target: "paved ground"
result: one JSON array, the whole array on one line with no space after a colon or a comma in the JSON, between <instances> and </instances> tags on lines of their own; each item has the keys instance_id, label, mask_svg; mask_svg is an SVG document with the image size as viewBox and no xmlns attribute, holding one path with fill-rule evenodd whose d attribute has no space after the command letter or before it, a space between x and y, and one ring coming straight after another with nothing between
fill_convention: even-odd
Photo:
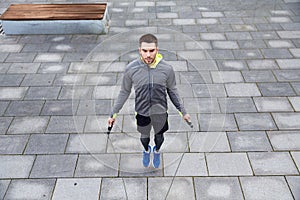
<instances>
[{"instance_id":1,"label":"paved ground","mask_svg":"<svg viewBox=\"0 0 300 200\"><path fill-rule=\"evenodd\" d=\"M231 0L125 1L110 0L109 4L110 30L108 35L48 35L0 36L0 199L127 199L228 199L300 199L300 2L296 0L255 0L249 1ZM141 167L141 147L133 115L133 94L124 108L109 139L105 133L108 114L117 94L125 65L137 56L137 41L140 35L149 32L158 35L161 53L175 67L179 91L188 111L192 116L194 128L190 129L170 105L170 130L167 134L162 151L162 166L158 169ZM10 3L34 2L34 0L0 0L0 12L4 11ZM46 3L84 1L50 0Z\"/></svg>"}]
</instances>

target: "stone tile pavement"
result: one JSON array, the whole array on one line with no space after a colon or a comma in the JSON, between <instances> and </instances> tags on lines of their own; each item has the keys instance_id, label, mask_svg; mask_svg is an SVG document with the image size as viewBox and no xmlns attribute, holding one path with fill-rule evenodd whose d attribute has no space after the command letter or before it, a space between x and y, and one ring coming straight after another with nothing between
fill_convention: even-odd
<instances>
[{"instance_id":1,"label":"stone tile pavement","mask_svg":"<svg viewBox=\"0 0 300 200\"><path fill-rule=\"evenodd\" d=\"M0 36L0 199L153 199L300 199L300 29L300 0L255 0L251 1L229 0L185 0L157 1L129 0L123 1L109 0L110 29L108 35L40 35ZM137 56L138 38L142 33L155 33L159 39L160 52L174 66L179 91L195 126L191 130L180 118L171 103L169 113L170 130L165 135L165 142L162 148L162 163L159 169L142 167L141 158L142 149L135 126L134 113L134 93L125 105L109 138L106 134L106 120L120 88L124 67ZM96 2L96 0L0 0L0 14L12 3L61 3Z\"/></svg>"}]
</instances>

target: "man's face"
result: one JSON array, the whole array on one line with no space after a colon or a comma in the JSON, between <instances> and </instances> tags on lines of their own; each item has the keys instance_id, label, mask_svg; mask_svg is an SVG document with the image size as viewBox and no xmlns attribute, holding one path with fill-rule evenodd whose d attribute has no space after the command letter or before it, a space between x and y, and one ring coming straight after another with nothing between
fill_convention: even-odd
<instances>
[{"instance_id":1,"label":"man's face","mask_svg":"<svg viewBox=\"0 0 300 200\"><path fill-rule=\"evenodd\" d=\"M141 56L143 60L146 64L150 64L154 62L155 60L156 54L158 53L158 49L155 43L148 43L142 42L140 47L139 50Z\"/></svg>"}]
</instances>

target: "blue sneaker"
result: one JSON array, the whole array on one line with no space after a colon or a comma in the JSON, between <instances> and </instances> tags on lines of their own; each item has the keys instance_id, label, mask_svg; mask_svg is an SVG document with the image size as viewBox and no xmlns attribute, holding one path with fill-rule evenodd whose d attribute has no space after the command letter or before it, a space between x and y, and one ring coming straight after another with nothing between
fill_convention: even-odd
<instances>
[{"instance_id":1,"label":"blue sneaker","mask_svg":"<svg viewBox=\"0 0 300 200\"><path fill-rule=\"evenodd\" d=\"M154 168L158 168L160 164L160 152L157 152L156 149L156 145L153 149L153 156L154 154L153 161L153 166Z\"/></svg>"},{"instance_id":2,"label":"blue sneaker","mask_svg":"<svg viewBox=\"0 0 300 200\"><path fill-rule=\"evenodd\" d=\"M145 167L149 167L150 161L151 148L150 144L148 147L148 151L147 153L144 149L143 154L143 166Z\"/></svg>"}]
</instances>

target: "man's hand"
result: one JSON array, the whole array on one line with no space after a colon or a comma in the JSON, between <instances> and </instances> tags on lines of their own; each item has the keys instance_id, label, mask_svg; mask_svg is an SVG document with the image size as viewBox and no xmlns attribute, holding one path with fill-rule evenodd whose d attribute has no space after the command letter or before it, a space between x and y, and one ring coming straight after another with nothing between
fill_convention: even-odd
<instances>
[{"instance_id":1,"label":"man's hand","mask_svg":"<svg viewBox=\"0 0 300 200\"><path fill-rule=\"evenodd\" d=\"M116 120L115 118L111 118L111 116L108 120L108 127L112 127L112 126Z\"/></svg>"},{"instance_id":2,"label":"man's hand","mask_svg":"<svg viewBox=\"0 0 300 200\"><path fill-rule=\"evenodd\" d=\"M185 114L183 117L184 120L188 122L191 122L191 118L189 114Z\"/></svg>"},{"instance_id":3,"label":"man's hand","mask_svg":"<svg viewBox=\"0 0 300 200\"><path fill-rule=\"evenodd\" d=\"M190 127L191 128L193 128L193 123L192 125L191 119L189 114L187 114L183 116L183 118L187 123Z\"/></svg>"}]
</instances>

